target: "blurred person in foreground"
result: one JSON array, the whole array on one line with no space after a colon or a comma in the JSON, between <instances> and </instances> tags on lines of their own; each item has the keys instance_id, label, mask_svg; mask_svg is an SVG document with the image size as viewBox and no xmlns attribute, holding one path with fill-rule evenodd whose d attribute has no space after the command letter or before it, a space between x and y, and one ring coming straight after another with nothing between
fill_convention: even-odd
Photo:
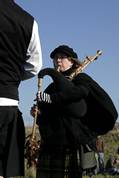
<instances>
[{"instance_id":1,"label":"blurred person in foreground","mask_svg":"<svg viewBox=\"0 0 119 178\"><path fill-rule=\"evenodd\" d=\"M42 64L42 59L41 48L37 23L32 16L25 11L14 2L14 0L0 0L0 178L5 177L24 176L24 150L25 132L23 119L22 114L18 108L19 100L19 95L18 88L22 80L25 80L35 76L41 68Z\"/></svg>"},{"instance_id":2,"label":"blurred person in foreground","mask_svg":"<svg viewBox=\"0 0 119 178\"><path fill-rule=\"evenodd\" d=\"M60 45L51 52L50 56L53 61L54 67L58 69L58 71L54 70L56 69L46 68L41 70L38 75L39 78L43 78L45 75L49 75L54 81L43 91L45 92L40 91L37 95L39 114L38 113L37 123L39 126L41 137L41 145L39 154L39 158L37 168L37 178L62 178L66 177L71 178L82 178L83 167L88 168L95 166L95 160L90 159L90 156L95 154L84 154L88 152L92 152L96 149L95 144L96 139L98 134L103 134L112 128L117 118L117 113L115 108L110 98L105 92L93 79L83 72L79 74L72 78L71 77L74 70L81 66L81 62L78 60L78 56L76 52L70 47L66 45ZM34 105L31 109L31 113L34 117L34 114L37 109ZM85 157L86 162L83 161L83 166L81 161ZM86 164L88 159L88 165ZM106 118L106 114L108 115Z\"/></svg>"}]
</instances>

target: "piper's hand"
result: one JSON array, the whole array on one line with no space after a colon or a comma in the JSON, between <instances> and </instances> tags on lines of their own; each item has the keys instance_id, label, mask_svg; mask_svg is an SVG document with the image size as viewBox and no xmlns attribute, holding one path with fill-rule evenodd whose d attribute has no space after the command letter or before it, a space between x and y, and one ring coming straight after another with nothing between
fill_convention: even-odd
<instances>
[{"instance_id":1,"label":"piper's hand","mask_svg":"<svg viewBox=\"0 0 119 178\"><path fill-rule=\"evenodd\" d=\"M52 103L50 95L46 93L42 92L38 92L37 95L37 99L39 102Z\"/></svg>"},{"instance_id":2,"label":"piper's hand","mask_svg":"<svg viewBox=\"0 0 119 178\"><path fill-rule=\"evenodd\" d=\"M35 116L36 113L40 114L40 110L39 112L37 105L34 104L31 108L30 113L34 118Z\"/></svg>"}]
</instances>

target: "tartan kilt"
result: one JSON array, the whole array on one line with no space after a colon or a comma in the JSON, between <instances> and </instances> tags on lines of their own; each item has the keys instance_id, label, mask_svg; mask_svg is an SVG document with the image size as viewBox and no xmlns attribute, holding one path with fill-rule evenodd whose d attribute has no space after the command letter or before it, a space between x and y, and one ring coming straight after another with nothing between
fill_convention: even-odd
<instances>
[{"instance_id":1,"label":"tartan kilt","mask_svg":"<svg viewBox=\"0 0 119 178\"><path fill-rule=\"evenodd\" d=\"M80 165L80 154L79 149L68 148L60 147L55 147L56 146L48 148L50 147L41 148L41 149L38 162L37 169L37 173L36 178L75 178L81 178L82 176L82 171Z\"/></svg>"}]
</instances>

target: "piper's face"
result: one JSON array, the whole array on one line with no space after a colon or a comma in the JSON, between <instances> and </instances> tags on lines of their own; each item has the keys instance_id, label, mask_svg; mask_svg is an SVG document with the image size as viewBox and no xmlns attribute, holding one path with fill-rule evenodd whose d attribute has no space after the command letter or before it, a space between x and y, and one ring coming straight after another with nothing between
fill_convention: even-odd
<instances>
[{"instance_id":1,"label":"piper's face","mask_svg":"<svg viewBox=\"0 0 119 178\"><path fill-rule=\"evenodd\" d=\"M59 69L58 70L62 72L67 70L72 67L73 63L72 60L69 59L66 55L66 54L61 53L57 53L54 58L53 61L55 67Z\"/></svg>"}]
</instances>

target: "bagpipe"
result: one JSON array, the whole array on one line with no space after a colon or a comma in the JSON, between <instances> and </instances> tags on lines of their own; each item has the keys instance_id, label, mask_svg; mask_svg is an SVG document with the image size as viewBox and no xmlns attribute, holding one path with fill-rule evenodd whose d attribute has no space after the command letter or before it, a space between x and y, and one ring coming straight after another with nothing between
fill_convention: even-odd
<instances>
[{"instance_id":1,"label":"bagpipe","mask_svg":"<svg viewBox=\"0 0 119 178\"><path fill-rule=\"evenodd\" d=\"M112 129L117 118L117 112L114 106L112 101L106 92L99 86L98 93L97 90L93 93L91 92L92 97L95 98L95 92L100 98L98 99L96 98L97 101L95 102L99 102L99 106L101 109L101 110L97 110L97 115L100 115L101 118L104 112L105 116L105 120L109 123L104 124L100 130L98 126L98 125L95 124L94 127L95 128L90 128L90 125L92 126L91 120L90 122L91 124L88 125L87 120L84 119L84 125L91 130L92 129L93 132L96 132L96 135L99 135L107 133L107 131ZM38 112L36 111L31 135L27 138L26 144L25 146L26 154L26 158L28 161L29 166L32 166L32 162L34 162L34 160L37 160L37 154L40 148L40 144L41 140L37 142L36 137L36 123ZM42 92L42 87L43 77L47 75L49 75L52 79L58 88L60 90L61 90L66 87L67 89L67 84L69 84L69 80L65 80L67 79L59 72L59 69L47 68L45 68L41 70L38 75L38 92ZM88 56L81 62L77 68L75 68L69 77L71 81L79 74L92 62L98 58L102 53L102 51L98 50L95 56ZM92 112L90 115L94 120L95 118L95 122L96 124L96 115L92 114L94 113L94 108L91 108ZM105 103L101 103L101 95L105 95L102 97L102 101L103 99L105 100L106 98L106 102ZM80 137L80 133L76 135L75 134L73 135L77 137L77 141ZM91 85L92 89L91 91L94 91L96 87L93 84L92 86ZM109 107L107 106L107 102L109 103ZM38 100L36 104L38 107ZM107 127L107 124L109 124L109 127ZM103 119L102 117L101 121L102 123L102 119ZM99 114L100 112L101 111L101 114ZM110 123L108 122L109 120L110 122ZM63 82L63 86L62 84Z\"/></svg>"}]
</instances>

